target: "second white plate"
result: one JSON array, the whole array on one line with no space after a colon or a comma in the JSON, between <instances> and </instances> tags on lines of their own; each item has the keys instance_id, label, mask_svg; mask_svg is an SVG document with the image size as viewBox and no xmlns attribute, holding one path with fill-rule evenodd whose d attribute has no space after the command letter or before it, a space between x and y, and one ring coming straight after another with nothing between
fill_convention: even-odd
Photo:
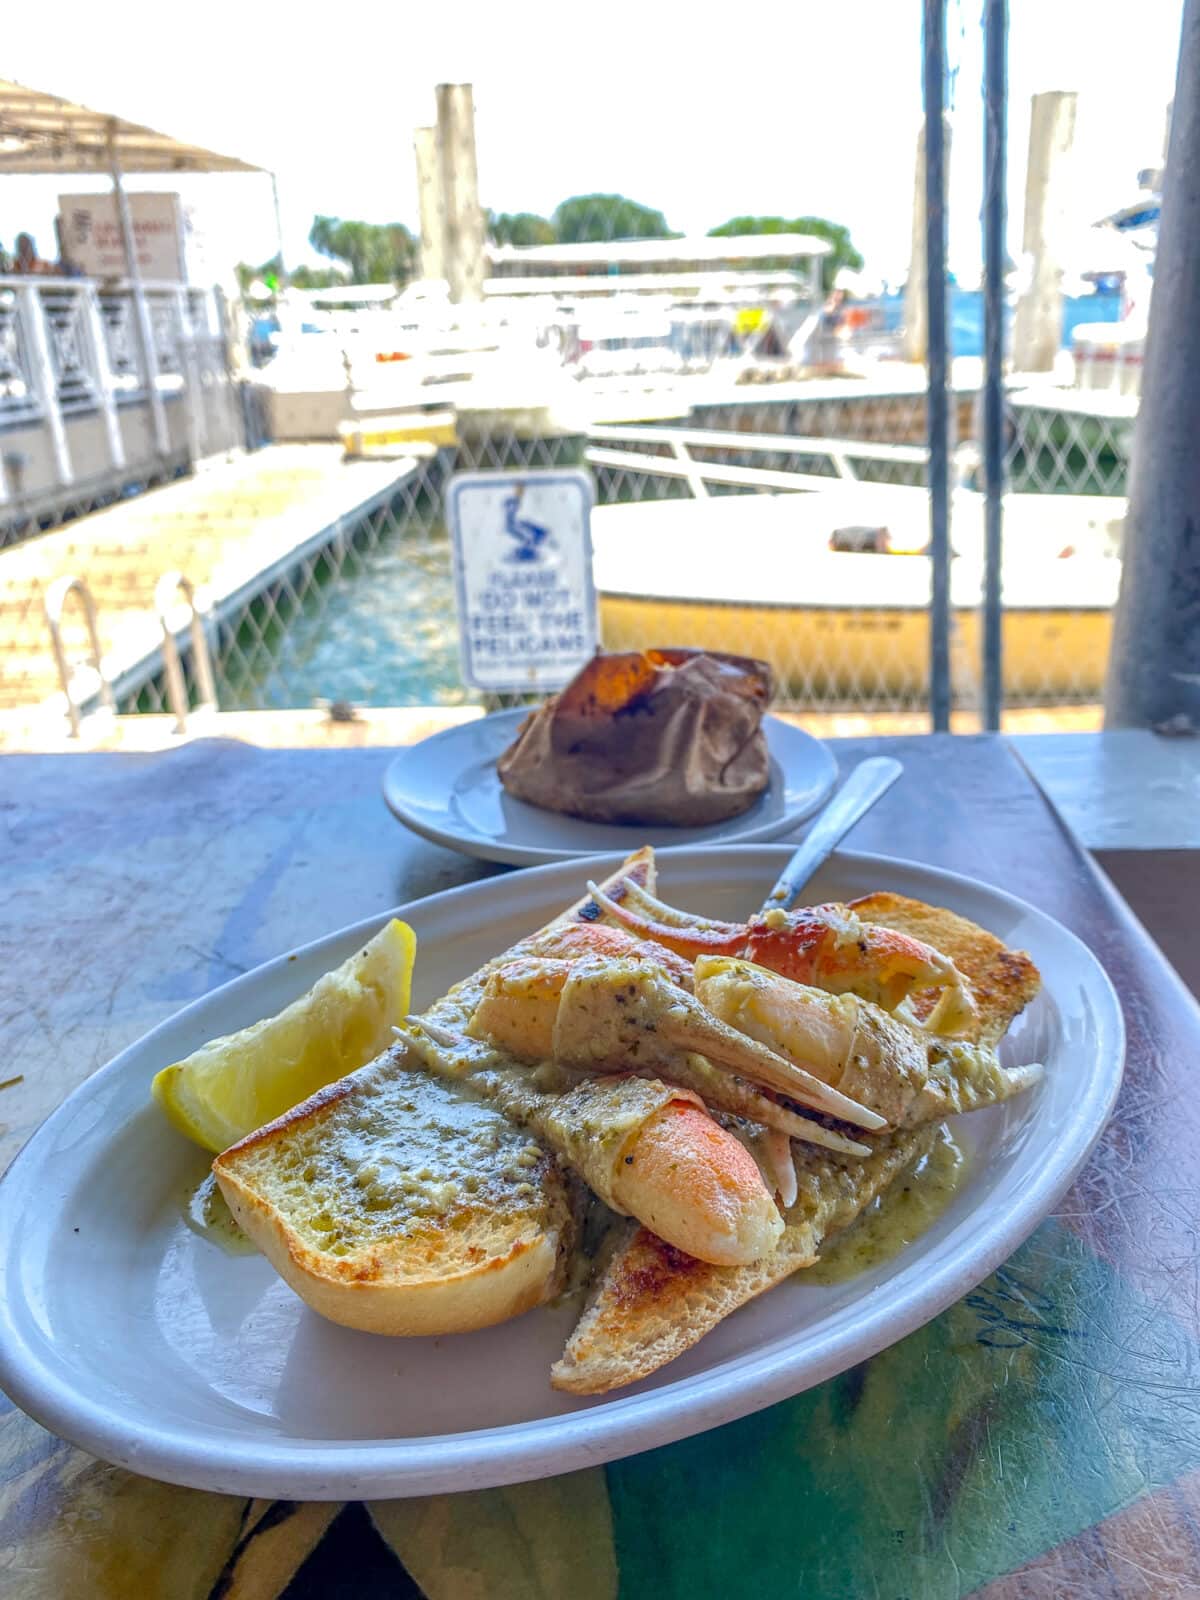
<instances>
[{"instance_id":1,"label":"second white plate","mask_svg":"<svg viewBox=\"0 0 1200 1600\"><path fill-rule=\"evenodd\" d=\"M837 764L825 745L807 733L768 715L763 724L770 754L770 778L767 790L747 812L722 823L693 828L601 824L565 816L521 802L505 791L497 774L496 760L512 742L528 708L518 708L452 727L402 751L387 768L382 787L387 805L400 820L424 837L483 859L527 867L611 850L627 853L646 843L659 848L708 843L752 843L776 838L813 813L827 798L836 780Z\"/></svg>"}]
</instances>

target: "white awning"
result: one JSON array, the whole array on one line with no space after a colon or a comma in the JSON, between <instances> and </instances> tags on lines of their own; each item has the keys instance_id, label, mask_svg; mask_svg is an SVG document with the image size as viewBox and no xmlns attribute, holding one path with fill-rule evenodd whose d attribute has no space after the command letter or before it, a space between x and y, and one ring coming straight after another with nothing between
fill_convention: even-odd
<instances>
[{"instance_id":1,"label":"white awning","mask_svg":"<svg viewBox=\"0 0 1200 1600\"><path fill-rule=\"evenodd\" d=\"M144 126L11 81L0 79L0 172L46 175L112 171L112 148L123 173L254 172L265 170L249 162L175 139Z\"/></svg>"}]
</instances>

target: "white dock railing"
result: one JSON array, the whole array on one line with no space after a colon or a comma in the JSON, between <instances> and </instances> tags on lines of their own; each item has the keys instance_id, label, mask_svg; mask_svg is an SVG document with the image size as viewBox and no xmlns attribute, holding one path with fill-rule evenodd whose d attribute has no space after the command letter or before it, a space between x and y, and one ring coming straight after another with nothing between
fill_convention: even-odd
<instances>
[{"instance_id":1,"label":"white dock railing","mask_svg":"<svg viewBox=\"0 0 1200 1600\"><path fill-rule=\"evenodd\" d=\"M156 477L242 443L240 410L229 367L223 309L216 291L166 283L144 284L150 334L148 350L138 337L133 289L126 283L42 276L0 277L0 545L67 510L79 510L119 491L127 483Z\"/></svg>"},{"instance_id":2,"label":"white dock railing","mask_svg":"<svg viewBox=\"0 0 1200 1600\"><path fill-rule=\"evenodd\" d=\"M629 427L593 426L586 458L595 466L687 481L695 498L707 498L709 483L730 487L765 490L804 491L828 488L832 480L859 481L860 475L853 463L875 462L923 472L928 459L925 447L857 440L638 425ZM693 452L700 449L725 453L761 453L791 459L809 459L826 464L828 471L812 472L745 465L735 462L697 459ZM671 454L660 453L665 446Z\"/></svg>"}]
</instances>

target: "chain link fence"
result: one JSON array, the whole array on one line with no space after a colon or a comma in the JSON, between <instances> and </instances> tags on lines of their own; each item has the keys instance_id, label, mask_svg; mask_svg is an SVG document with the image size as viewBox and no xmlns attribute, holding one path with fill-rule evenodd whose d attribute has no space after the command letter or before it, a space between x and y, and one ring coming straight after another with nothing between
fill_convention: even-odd
<instances>
[{"instance_id":1,"label":"chain link fence","mask_svg":"<svg viewBox=\"0 0 1200 1600\"><path fill-rule=\"evenodd\" d=\"M519 470L585 463L596 480L595 540L602 640L613 649L684 643L760 655L774 666L784 710L918 718L928 709L928 517L924 370L902 361L899 303L844 299L832 309L810 267L764 256L757 275L731 264L699 274L662 253L659 264L552 285L516 271L521 252L509 250L481 310L401 306L402 296L319 324L311 344L335 375L317 395L328 415L365 428L388 425L390 412L446 407L460 442L392 462L390 486L365 508L313 524L207 621L219 704L224 710L459 705L480 698L461 683L449 544L441 511L446 480L456 468ZM1005 702L1015 710L1098 706L1119 572L1125 489L1137 404L1127 367L1104 389L1041 379L1009 389L1005 556ZM77 428L109 410L124 427L146 395L127 303L74 285L43 290L49 371L62 417ZM978 709L982 532L977 363L970 347L956 356L953 383L953 703L965 715ZM197 296L154 298L151 321L160 386L200 398L191 440L177 423L179 461L158 462L157 482L186 469L208 439L231 440L235 391L222 377L219 336ZM196 531L167 547L151 539L119 580L99 569L85 539L71 546L80 575L105 595L146 606L145 660L118 683L121 710L164 711L168 699L152 593L168 567L202 582L218 512L198 510ZM482 432L465 431L484 371L493 397L499 364L532 355L556 369L593 421L573 432L531 439L498 408ZM9 668L3 704L47 698L46 575L8 585L0 563L0 619L20 659L42 658L23 680ZM0 292L0 405L9 436L35 419L38 377L19 287ZM13 542L157 481L149 474L121 482L81 479L33 520L0 514ZM281 393L250 391L256 441L280 414ZM90 642L82 619L65 616L61 636L72 661L86 661ZM325 444L297 444L276 470L295 475L303 452L336 450L328 423ZM421 329L424 345L410 360L398 361Z\"/></svg>"},{"instance_id":2,"label":"chain link fence","mask_svg":"<svg viewBox=\"0 0 1200 1600\"><path fill-rule=\"evenodd\" d=\"M793 396L698 405L684 424L595 427L586 439L552 442L493 435L465 457L466 466L515 470L586 459L598 490L594 527L602 636L610 649L684 643L761 655L775 666L783 708L800 712L921 713L928 705L928 515L925 489L923 396ZM211 629L219 698L223 709L463 704L480 698L461 683L449 544L441 512L445 481L465 459L445 448L411 471L382 506L346 524ZM1099 701L1118 572L1123 499L1080 491L1079 480L1117 454L1087 420L1062 413L1056 443L1033 451L1014 427L1010 455L1012 478L1036 472L1039 489L1012 490L1006 503L1006 700L1014 708L1093 706ZM956 456L953 669L956 707L968 711L977 705L982 514L971 428L975 394L964 388L957 405L963 442ZM162 676L152 676L125 700L129 710L164 709Z\"/></svg>"},{"instance_id":3,"label":"chain link fence","mask_svg":"<svg viewBox=\"0 0 1200 1600\"><path fill-rule=\"evenodd\" d=\"M906 441L921 433L921 397L871 399L865 419L840 400L780 398L698 406L685 425L600 427L580 446L596 481L595 538L603 640L611 649L685 643L761 655L774 665L784 708L802 712L918 713L927 707L928 573L924 446ZM456 705L478 698L461 684L449 545L442 517L442 492L457 455L444 449L409 472L382 506L345 523L209 628L222 709L269 709L315 705ZM1124 502L1120 494L1087 492L1095 479L1123 487L1129 427L1038 408L1012 430L1011 480L1039 485L1010 492L1006 504L1006 704L1015 707L1095 706L1100 697L1117 579ZM970 434L957 454L953 514L954 682L956 707L977 705L982 514ZM49 651L39 592L15 600L0 586L0 614L28 651ZM512 438L491 440L470 464L505 468L558 464L564 452ZM161 669L124 695L123 710L164 710L167 697ZM144 550L146 604L157 573L153 547ZM76 659L86 655L87 639L79 627L66 640ZM968 423L974 397L966 391L958 408ZM80 548L82 576L89 577L87 551Z\"/></svg>"}]
</instances>

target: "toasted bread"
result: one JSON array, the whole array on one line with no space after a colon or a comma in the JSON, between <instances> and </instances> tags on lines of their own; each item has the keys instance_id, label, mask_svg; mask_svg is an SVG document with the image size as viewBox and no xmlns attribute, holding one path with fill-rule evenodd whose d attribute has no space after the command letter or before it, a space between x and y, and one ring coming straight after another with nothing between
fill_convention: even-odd
<instances>
[{"instance_id":1,"label":"toasted bread","mask_svg":"<svg viewBox=\"0 0 1200 1600\"><path fill-rule=\"evenodd\" d=\"M573 1233L573 1208L566 1178L550 1156L495 1110L406 1065L402 1047L324 1090L219 1155L213 1169L235 1219L290 1286L314 1309L338 1323L371 1332L404 1335L465 1331L494 1324L538 1304L558 1288Z\"/></svg>"},{"instance_id":2,"label":"toasted bread","mask_svg":"<svg viewBox=\"0 0 1200 1600\"><path fill-rule=\"evenodd\" d=\"M432 1078L399 1046L318 1093L219 1155L213 1172L237 1222L306 1304L333 1321L367 1331L403 1336L468 1331L507 1319L557 1293L574 1235L574 1192L555 1159L523 1131L459 1086ZM453 987L425 1016L458 1027L475 1004L488 972L504 955ZM653 854L642 850L606 882L606 890L619 897L626 876L653 888ZM592 920L595 910L586 896L555 920Z\"/></svg>"},{"instance_id":3,"label":"toasted bread","mask_svg":"<svg viewBox=\"0 0 1200 1600\"><path fill-rule=\"evenodd\" d=\"M817 1259L817 1249L824 1236L848 1225L899 1173L927 1152L936 1134L932 1127L886 1135L869 1158L857 1159L807 1146L794 1150L800 1189L796 1203L784 1213L785 1231L774 1253L744 1267L717 1267L701 1262L666 1244L645 1228L637 1228L611 1256L550 1378L554 1387L579 1394L603 1393L646 1377L693 1346L730 1313Z\"/></svg>"},{"instance_id":4,"label":"toasted bread","mask_svg":"<svg viewBox=\"0 0 1200 1600\"><path fill-rule=\"evenodd\" d=\"M925 1155L936 1135L932 1127L870 1137L875 1153L861 1161L793 1144L798 1190L797 1202L784 1213L785 1232L775 1254L749 1266L730 1268L709 1266L665 1245L644 1229L632 1230L610 1255L551 1379L554 1387L582 1394L602 1393L645 1377L686 1351L730 1313L815 1260L822 1240L849 1225L900 1173ZM971 986L978 1012L973 1037L994 1045L1040 988L1040 976L1028 954L1011 950L984 929L948 911L890 893L877 893L853 902L858 915L922 939L952 958Z\"/></svg>"}]
</instances>

